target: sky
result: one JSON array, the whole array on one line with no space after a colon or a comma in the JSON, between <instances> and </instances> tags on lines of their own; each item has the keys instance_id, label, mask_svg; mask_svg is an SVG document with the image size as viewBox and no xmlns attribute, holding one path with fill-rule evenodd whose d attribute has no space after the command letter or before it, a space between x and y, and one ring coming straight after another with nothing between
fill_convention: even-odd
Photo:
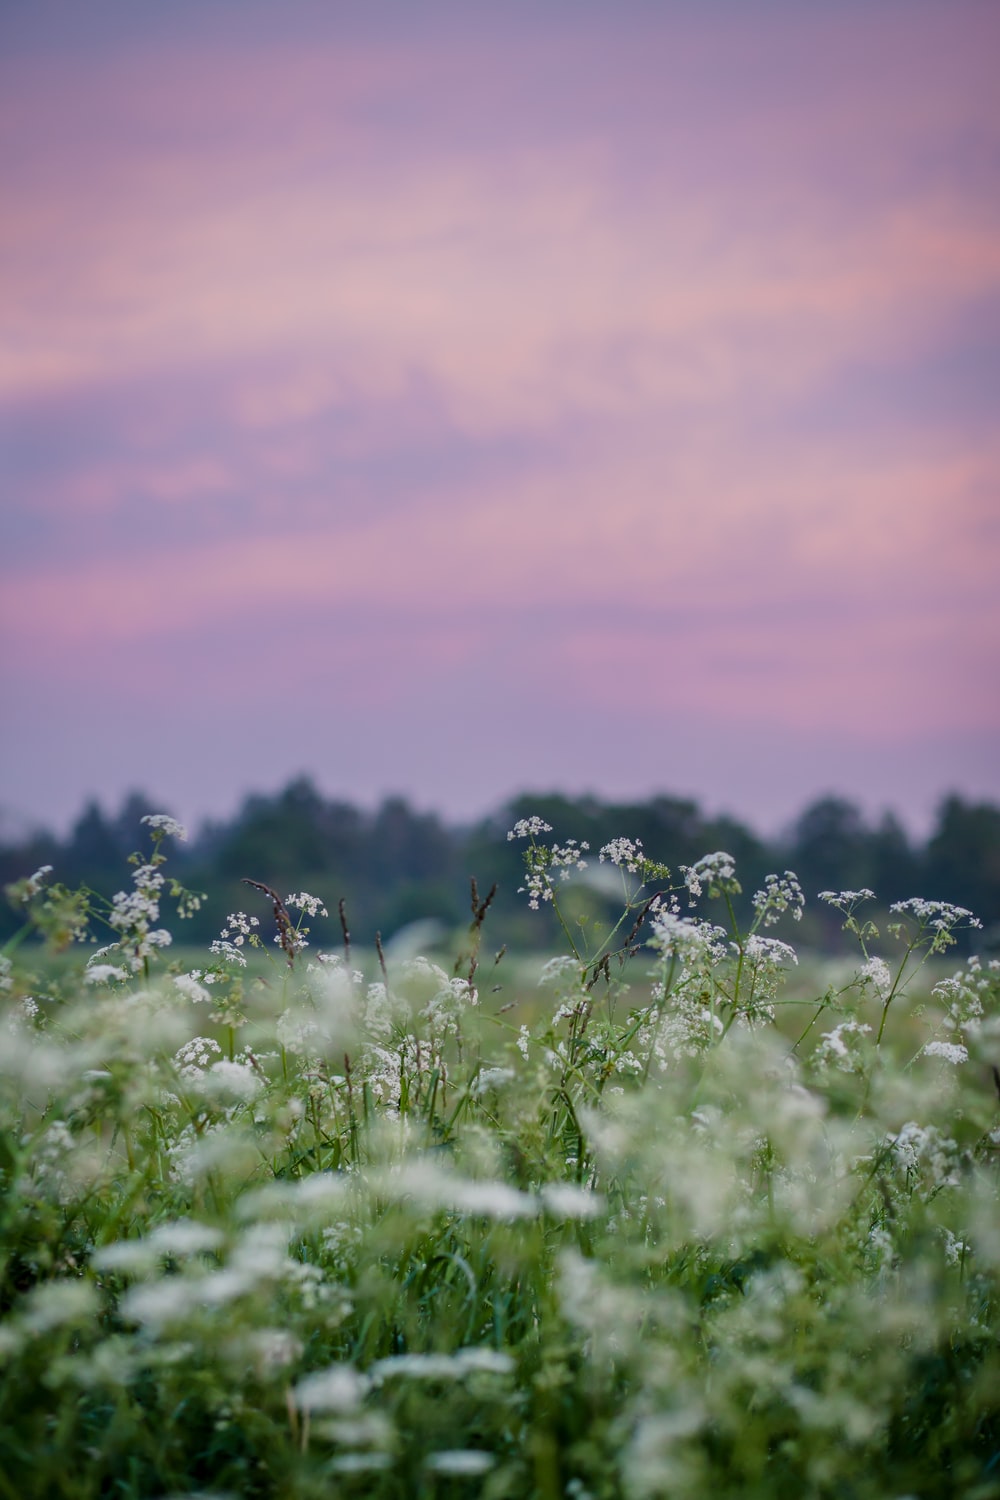
<instances>
[{"instance_id":1,"label":"sky","mask_svg":"<svg viewBox=\"0 0 1000 1500\"><path fill-rule=\"evenodd\" d=\"M153 6L126 0L11 0L0 6L0 828L66 827L89 796L110 804L140 786L182 817L229 816L244 795L308 773L327 794L369 804L391 792L464 820L527 787L627 798L684 794L773 832L817 796L834 791L925 831L944 792L1000 800L1000 109L996 89L1000 5L965 1L508 0L507 4L196 0Z\"/></svg>"}]
</instances>

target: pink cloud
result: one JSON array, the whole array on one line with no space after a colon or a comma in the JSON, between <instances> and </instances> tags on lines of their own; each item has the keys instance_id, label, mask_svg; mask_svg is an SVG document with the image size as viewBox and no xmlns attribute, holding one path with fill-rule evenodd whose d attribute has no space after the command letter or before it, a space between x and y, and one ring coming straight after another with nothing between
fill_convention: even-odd
<instances>
[{"instance_id":1,"label":"pink cloud","mask_svg":"<svg viewBox=\"0 0 1000 1500\"><path fill-rule=\"evenodd\" d=\"M331 33L219 43L0 70L0 128L24 147L4 162L16 209L0 221L6 289L0 345L0 407L35 424L8 492L19 544L0 565L4 638L17 642L14 681L44 680L65 690L93 665L149 706L160 683L199 702L256 697L261 677L324 690L380 714L429 683L441 704L479 674L501 701L606 707L823 734L853 722L869 737L1000 728L985 682L996 672L999 445L980 415L931 409L942 348L964 356L1000 305L1000 211L983 182L998 136L986 9L961 8L963 27L917 6L903 31L886 11L853 26L827 11L718 25L648 17L632 31L593 21L571 36L540 22L533 49L499 18L418 44ZM41 521L62 550L33 541ZM863 376L874 400L848 399Z\"/></svg>"}]
</instances>

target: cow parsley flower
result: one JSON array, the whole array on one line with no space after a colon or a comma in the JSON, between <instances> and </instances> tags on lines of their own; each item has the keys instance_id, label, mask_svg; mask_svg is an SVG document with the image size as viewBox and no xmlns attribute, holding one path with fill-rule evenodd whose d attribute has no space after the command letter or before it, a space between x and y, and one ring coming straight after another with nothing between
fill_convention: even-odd
<instances>
[{"instance_id":1,"label":"cow parsley flower","mask_svg":"<svg viewBox=\"0 0 1000 1500\"><path fill-rule=\"evenodd\" d=\"M201 975L199 970L194 972L174 976L173 983L176 989L192 1003L210 1003L212 999L210 992L200 981Z\"/></svg>"},{"instance_id":2,"label":"cow parsley flower","mask_svg":"<svg viewBox=\"0 0 1000 1500\"><path fill-rule=\"evenodd\" d=\"M186 827L168 815L160 814L150 814L141 817L141 823L147 826L155 833L176 838L182 841L186 840L188 836Z\"/></svg>"},{"instance_id":3,"label":"cow parsley flower","mask_svg":"<svg viewBox=\"0 0 1000 1500\"><path fill-rule=\"evenodd\" d=\"M598 854L600 862L610 861L615 866L623 867L630 873L641 873L646 863L641 840L634 840L624 837L620 837L610 841L602 847Z\"/></svg>"},{"instance_id":4,"label":"cow parsley flower","mask_svg":"<svg viewBox=\"0 0 1000 1500\"><path fill-rule=\"evenodd\" d=\"M680 866L691 897L700 897L705 890L711 898L726 894L739 894L742 889L736 877L734 856L722 851L717 851L702 857L692 866Z\"/></svg>"},{"instance_id":5,"label":"cow parsley flower","mask_svg":"<svg viewBox=\"0 0 1000 1500\"><path fill-rule=\"evenodd\" d=\"M785 912L790 913L793 920L801 920L805 899L798 879L794 872L786 870L782 878L773 873L766 876L764 888L756 893L753 899L755 913L765 926L774 925Z\"/></svg>"},{"instance_id":6,"label":"cow parsley flower","mask_svg":"<svg viewBox=\"0 0 1000 1500\"><path fill-rule=\"evenodd\" d=\"M426 1457L425 1466L433 1472L453 1476L477 1476L488 1472L495 1464L494 1456L484 1450L472 1449L458 1449L454 1450L441 1450Z\"/></svg>"},{"instance_id":7,"label":"cow parsley flower","mask_svg":"<svg viewBox=\"0 0 1000 1500\"><path fill-rule=\"evenodd\" d=\"M530 817L518 820L513 827L507 834L507 841L509 842L519 838L532 837L552 831L552 826L548 824L539 816L535 815Z\"/></svg>"},{"instance_id":8,"label":"cow parsley flower","mask_svg":"<svg viewBox=\"0 0 1000 1500\"><path fill-rule=\"evenodd\" d=\"M198 1036L185 1043L175 1054L174 1061L182 1077L199 1077L202 1070L211 1064L213 1057L221 1056L221 1046L213 1038Z\"/></svg>"},{"instance_id":9,"label":"cow parsley flower","mask_svg":"<svg viewBox=\"0 0 1000 1500\"><path fill-rule=\"evenodd\" d=\"M311 895L305 892L288 895L285 900L285 906L290 910L294 908L300 910L306 915L313 918L319 915L326 917L330 914L320 898Z\"/></svg>"},{"instance_id":10,"label":"cow parsley flower","mask_svg":"<svg viewBox=\"0 0 1000 1500\"><path fill-rule=\"evenodd\" d=\"M348 1364L337 1364L307 1376L293 1387L292 1397L297 1407L301 1410L310 1412L321 1411L349 1412L358 1409L372 1382Z\"/></svg>"},{"instance_id":11,"label":"cow parsley flower","mask_svg":"<svg viewBox=\"0 0 1000 1500\"><path fill-rule=\"evenodd\" d=\"M930 1057L937 1057L953 1065L958 1065L968 1061L968 1050L964 1045L943 1041L931 1041L924 1046L923 1055Z\"/></svg>"},{"instance_id":12,"label":"cow parsley flower","mask_svg":"<svg viewBox=\"0 0 1000 1500\"><path fill-rule=\"evenodd\" d=\"M726 934L722 928L701 920L682 917L670 909L659 907L652 913L650 945L656 948L667 959L675 957L689 967L704 962L714 963L720 960L725 952L724 942Z\"/></svg>"},{"instance_id":13,"label":"cow parsley flower","mask_svg":"<svg viewBox=\"0 0 1000 1500\"><path fill-rule=\"evenodd\" d=\"M41 891L46 876L52 873L53 867L48 863L38 868L32 875L17 883L16 889L18 897L22 902L26 902Z\"/></svg>"},{"instance_id":14,"label":"cow parsley flower","mask_svg":"<svg viewBox=\"0 0 1000 1500\"><path fill-rule=\"evenodd\" d=\"M127 967L108 964L89 964L83 973L83 983L90 985L112 982L122 982L130 977L130 971Z\"/></svg>"},{"instance_id":15,"label":"cow parsley flower","mask_svg":"<svg viewBox=\"0 0 1000 1500\"><path fill-rule=\"evenodd\" d=\"M875 894L870 888L862 888L858 890L845 890L838 893L827 891L820 892L818 899L840 910L846 914L857 905L863 902L875 900Z\"/></svg>"},{"instance_id":16,"label":"cow parsley flower","mask_svg":"<svg viewBox=\"0 0 1000 1500\"><path fill-rule=\"evenodd\" d=\"M589 1220L598 1217L605 1207L605 1199L599 1194L571 1183L554 1182L543 1185L539 1192L547 1214L555 1218L575 1220Z\"/></svg>"},{"instance_id":17,"label":"cow parsley flower","mask_svg":"<svg viewBox=\"0 0 1000 1500\"><path fill-rule=\"evenodd\" d=\"M798 958L793 948L783 941L754 934L747 938L744 945L744 951L747 958L755 964L767 964L779 967L789 963L798 965ZM736 950L737 945L730 945Z\"/></svg>"},{"instance_id":18,"label":"cow parsley flower","mask_svg":"<svg viewBox=\"0 0 1000 1500\"><path fill-rule=\"evenodd\" d=\"M230 942L236 947L242 947L247 937L254 938L254 929L259 928L259 919L255 916L248 917L243 911L228 914L226 924L220 934L220 940Z\"/></svg>"},{"instance_id":19,"label":"cow parsley flower","mask_svg":"<svg viewBox=\"0 0 1000 1500\"><path fill-rule=\"evenodd\" d=\"M212 941L210 945L210 951L212 955L220 958L227 963L233 963L245 968L247 961L245 955L229 940L220 938Z\"/></svg>"},{"instance_id":20,"label":"cow parsley flower","mask_svg":"<svg viewBox=\"0 0 1000 1500\"><path fill-rule=\"evenodd\" d=\"M390 1378L400 1378L444 1380L463 1379L474 1373L509 1375L515 1368L513 1358L505 1352L482 1346L472 1346L459 1349L452 1353L407 1353L385 1357L374 1362L369 1371L372 1377L378 1384Z\"/></svg>"},{"instance_id":21,"label":"cow parsley flower","mask_svg":"<svg viewBox=\"0 0 1000 1500\"><path fill-rule=\"evenodd\" d=\"M863 1038L872 1032L871 1026L854 1020L848 1020L841 1023L832 1030L824 1033L815 1054L815 1062L821 1068L835 1067L842 1072L859 1074L864 1071L866 1060Z\"/></svg>"},{"instance_id":22,"label":"cow parsley flower","mask_svg":"<svg viewBox=\"0 0 1000 1500\"><path fill-rule=\"evenodd\" d=\"M516 1075L513 1069L500 1066L481 1068L470 1086L470 1093L480 1098L490 1091L500 1089L515 1079Z\"/></svg>"},{"instance_id":23,"label":"cow parsley flower","mask_svg":"<svg viewBox=\"0 0 1000 1500\"><path fill-rule=\"evenodd\" d=\"M892 979L890 970L886 960L874 956L869 958L858 972L858 982L863 986L867 986L871 988L880 1001L884 1002L888 997L892 988Z\"/></svg>"}]
</instances>

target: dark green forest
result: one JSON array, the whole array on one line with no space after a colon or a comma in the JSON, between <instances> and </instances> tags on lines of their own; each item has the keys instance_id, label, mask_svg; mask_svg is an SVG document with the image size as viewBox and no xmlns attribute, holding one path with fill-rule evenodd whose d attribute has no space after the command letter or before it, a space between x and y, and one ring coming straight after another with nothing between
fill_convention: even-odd
<instances>
[{"instance_id":1,"label":"dark green forest","mask_svg":"<svg viewBox=\"0 0 1000 1500\"><path fill-rule=\"evenodd\" d=\"M516 819L538 812L554 827L553 838L588 841L594 871L600 846L621 835L640 840L648 856L667 864L674 875L709 851L724 849L734 855L747 903L770 871L795 870L807 896L807 908L797 939L804 945L834 951L839 945L839 915L814 900L820 890L872 888L882 907L914 895L965 905L982 920L984 931L973 934L975 948L984 952L1000 948L1000 807L949 795L942 800L927 842L914 842L891 812L872 825L851 801L828 795L807 806L781 840L768 841L730 817L707 817L694 801L662 796L638 803L609 803L590 796L526 793L472 826L452 826L394 796L373 811L324 797L307 778L298 778L274 795L249 795L232 821L207 823L187 842L173 845L170 869L190 888L208 893L203 908L174 931L177 941L203 942L218 934L229 912L267 906L241 881L246 876L286 892L306 890L323 898L331 913L328 932L317 923L314 940L330 945L340 942L336 908L342 897L356 943L369 947L378 931L386 939L414 921L434 919L442 940L469 921L470 879L476 878L481 896L495 884L490 941L540 949L554 939L549 912L529 912L517 889L522 883L521 847L505 837ZM5 885L49 863L56 880L111 896L128 882L127 856L149 842L139 822L144 813L165 810L157 799L134 791L113 814L90 802L64 841L44 831L0 847L0 884ZM607 896L584 878L574 892L575 913L599 919ZM9 906L0 908L0 943L14 934L20 918Z\"/></svg>"}]
</instances>

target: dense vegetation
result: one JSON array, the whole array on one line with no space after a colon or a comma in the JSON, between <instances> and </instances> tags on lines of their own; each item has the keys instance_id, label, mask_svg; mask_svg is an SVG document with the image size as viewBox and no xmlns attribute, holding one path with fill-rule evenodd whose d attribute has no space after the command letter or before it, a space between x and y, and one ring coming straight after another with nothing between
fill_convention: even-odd
<instances>
[{"instance_id":1,"label":"dense vegetation","mask_svg":"<svg viewBox=\"0 0 1000 1500\"><path fill-rule=\"evenodd\" d=\"M984 920L987 946L1000 937L1000 807L944 798L927 843L915 844L890 814L871 827L851 802L827 796L806 809L781 841L768 843L731 818L707 818L694 802L662 796L645 803L613 806L591 798L527 795L471 828L448 827L435 815L413 811L402 799L390 799L374 812L323 798L308 780L298 779L274 796L250 796L232 822L208 825L179 852L177 866L189 886L208 892L210 900L187 922L185 937L203 943L214 937L227 912L243 903L243 876L279 887L307 886L333 907L345 896L353 926L370 940L376 930L387 937L415 919L436 919L452 930L466 921L470 875L485 889L498 884L491 917L495 938L521 948L548 946L556 937L552 920L529 921L517 892L524 872L505 832L515 820L535 811L596 849L614 837L630 836L674 869L694 862L706 849L727 848L738 861L748 891L756 889L771 869L795 868L806 891L871 887L886 904L919 893L970 908ZM85 882L108 898L120 887L122 863L140 838L140 817L154 802L134 793L112 817L94 803L86 808L65 841L44 833L0 846L0 885L41 864L52 864L57 877L70 885ZM827 949L841 947L839 926L828 911L813 907L806 911L803 944ZM607 915L610 909L599 885L576 892L579 905ZM15 931L15 914L0 911L0 942Z\"/></svg>"},{"instance_id":2,"label":"dense vegetation","mask_svg":"<svg viewBox=\"0 0 1000 1500\"><path fill-rule=\"evenodd\" d=\"M855 946L856 963L800 975L793 945L812 905L790 871L747 884L730 852L716 851L672 872L622 835L590 851L537 814L520 818L503 841L517 855L527 920L550 916L562 945L545 963L494 951L489 894L473 889L471 918L453 960L359 953L309 890L240 886L240 903L197 959L170 944L170 906L190 924L206 908L172 876L173 819L152 815L110 901L34 871L7 892L21 924L49 948L11 940L0 963L0 1497L236 1500L483 1496L487 1500L767 1500L996 1499L1000 1494L1000 1071L1000 959L958 958L957 940L984 936L969 910L908 895L877 921L871 890L830 888L818 900ZM617 919L605 921L578 898L615 887Z\"/></svg>"}]
</instances>

